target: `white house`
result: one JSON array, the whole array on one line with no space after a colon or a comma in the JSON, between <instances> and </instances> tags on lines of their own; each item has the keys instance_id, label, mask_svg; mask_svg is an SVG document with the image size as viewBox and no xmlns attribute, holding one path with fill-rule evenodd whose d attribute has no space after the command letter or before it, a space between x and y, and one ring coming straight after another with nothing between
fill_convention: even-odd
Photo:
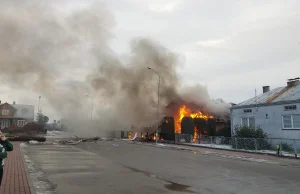
<instances>
[{"instance_id":1,"label":"white house","mask_svg":"<svg viewBox=\"0 0 300 194\"><path fill-rule=\"evenodd\" d=\"M277 88L270 90L270 86L264 86L262 94L250 99L236 105L231 108L231 116L232 134L234 134L234 130L235 126L240 126L245 125L250 126L260 127L268 134L270 138L279 138L296 139L300 139L300 78L293 79L289 79L286 86Z\"/></svg>"}]
</instances>

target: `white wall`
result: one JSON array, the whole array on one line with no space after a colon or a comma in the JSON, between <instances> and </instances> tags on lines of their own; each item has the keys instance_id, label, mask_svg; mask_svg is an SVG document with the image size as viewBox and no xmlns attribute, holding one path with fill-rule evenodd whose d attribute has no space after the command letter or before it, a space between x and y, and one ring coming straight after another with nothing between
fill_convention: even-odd
<instances>
[{"instance_id":1,"label":"white wall","mask_svg":"<svg viewBox=\"0 0 300 194\"><path fill-rule=\"evenodd\" d=\"M15 107L17 110L18 111L14 114L14 118L23 118L27 120L32 120L33 122L34 118L34 106L32 105L20 105L16 104L11 106Z\"/></svg>"},{"instance_id":2,"label":"white wall","mask_svg":"<svg viewBox=\"0 0 300 194\"><path fill-rule=\"evenodd\" d=\"M239 125L241 125L241 119L244 117L254 117L256 126L260 126L264 131L264 132L268 133L270 138L279 138L296 139L300 139L300 129L298 130L283 130L282 120L282 116L284 115L295 114L300 114L300 103L295 103L293 104L276 105L268 106L263 106L256 108L254 107L248 108L232 109L231 114L232 130L234 130L234 126ZM284 110L284 106L288 106L289 105L296 105L298 109L290 111L286 111ZM252 113L244 113L244 109L252 109ZM266 118L266 114L268 114L268 118Z\"/></svg>"}]
</instances>

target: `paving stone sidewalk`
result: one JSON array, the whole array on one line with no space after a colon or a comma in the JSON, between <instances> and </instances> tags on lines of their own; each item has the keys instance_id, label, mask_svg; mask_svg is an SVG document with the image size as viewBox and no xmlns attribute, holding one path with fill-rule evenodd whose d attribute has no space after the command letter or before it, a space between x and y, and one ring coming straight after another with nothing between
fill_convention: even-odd
<instances>
[{"instance_id":1,"label":"paving stone sidewalk","mask_svg":"<svg viewBox=\"0 0 300 194\"><path fill-rule=\"evenodd\" d=\"M13 152L8 152L8 157L5 161L4 172L4 174L1 187L0 188L0 194L31 194L25 170L25 168L19 142L13 142L14 148Z\"/></svg>"}]
</instances>

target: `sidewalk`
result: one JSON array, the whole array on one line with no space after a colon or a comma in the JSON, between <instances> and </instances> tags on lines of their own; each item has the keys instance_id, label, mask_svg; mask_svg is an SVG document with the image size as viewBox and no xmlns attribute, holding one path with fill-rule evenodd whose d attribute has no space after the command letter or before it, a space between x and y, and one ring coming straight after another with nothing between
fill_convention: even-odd
<instances>
[{"instance_id":1,"label":"sidewalk","mask_svg":"<svg viewBox=\"0 0 300 194\"><path fill-rule=\"evenodd\" d=\"M158 147L166 149L173 149L191 151L201 154L208 155L216 155L222 157L230 158L239 159L247 161L253 161L266 163L271 164L277 164L283 166L293 166L299 168L300 168L300 160L298 159L291 158L285 157L278 157L274 155L271 155L259 153L243 152L244 151L229 150L213 148L205 147L194 146L178 144L164 144L158 143ZM152 146L157 147L155 143L133 142L135 141L122 141L125 143L131 143L143 145L148 146Z\"/></svg>"},{"instance_id":2,"label":"sidewalk","mask_svg":"<svg viewBox=\"0 0 300 194\"><path fill-rule=\"evenodd\" d=\"M8 157L5 161L4 172L2 183L0 190L0 194L30 194L30 190L25 170L23 159L20 148L20 143L18 142L13 142L14 148L13 152L8 152Z\"/></svg>"}]
</instances>

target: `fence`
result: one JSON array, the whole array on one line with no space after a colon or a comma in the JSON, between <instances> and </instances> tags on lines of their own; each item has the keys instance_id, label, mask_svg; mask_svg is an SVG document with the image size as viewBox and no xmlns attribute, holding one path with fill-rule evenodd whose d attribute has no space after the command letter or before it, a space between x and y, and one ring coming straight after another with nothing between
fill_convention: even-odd
<instances>
[{"instance_id":1,"label":"fence","mask_svg":"<svg viewBox=\"0 0 300 194\"><path fill-rule=\"evenodd\" d=\"M109 137L112 138L120 138L131 139L133 135L133 132L131 131L112 131L109 133Z\"/></svg>"},{"instance_id":2,"label":"fence","mask_svg":"<svg viewBox=\"0 0 300 194\"><path fill-rule=\"evenodd\" d=\"M281 155L297 157L300 152L300 139L291 139L269 138L246 138L228 137L208 136L204 136L195 139L192 135L188 134L175 134L175 143L178 144L192 145L196 145L204 147L218 148L222 149L237 150L253 152L262 153L273 154L277 154L277 146L279 146L279 154Z\"/></svg>"}]
</instances>

